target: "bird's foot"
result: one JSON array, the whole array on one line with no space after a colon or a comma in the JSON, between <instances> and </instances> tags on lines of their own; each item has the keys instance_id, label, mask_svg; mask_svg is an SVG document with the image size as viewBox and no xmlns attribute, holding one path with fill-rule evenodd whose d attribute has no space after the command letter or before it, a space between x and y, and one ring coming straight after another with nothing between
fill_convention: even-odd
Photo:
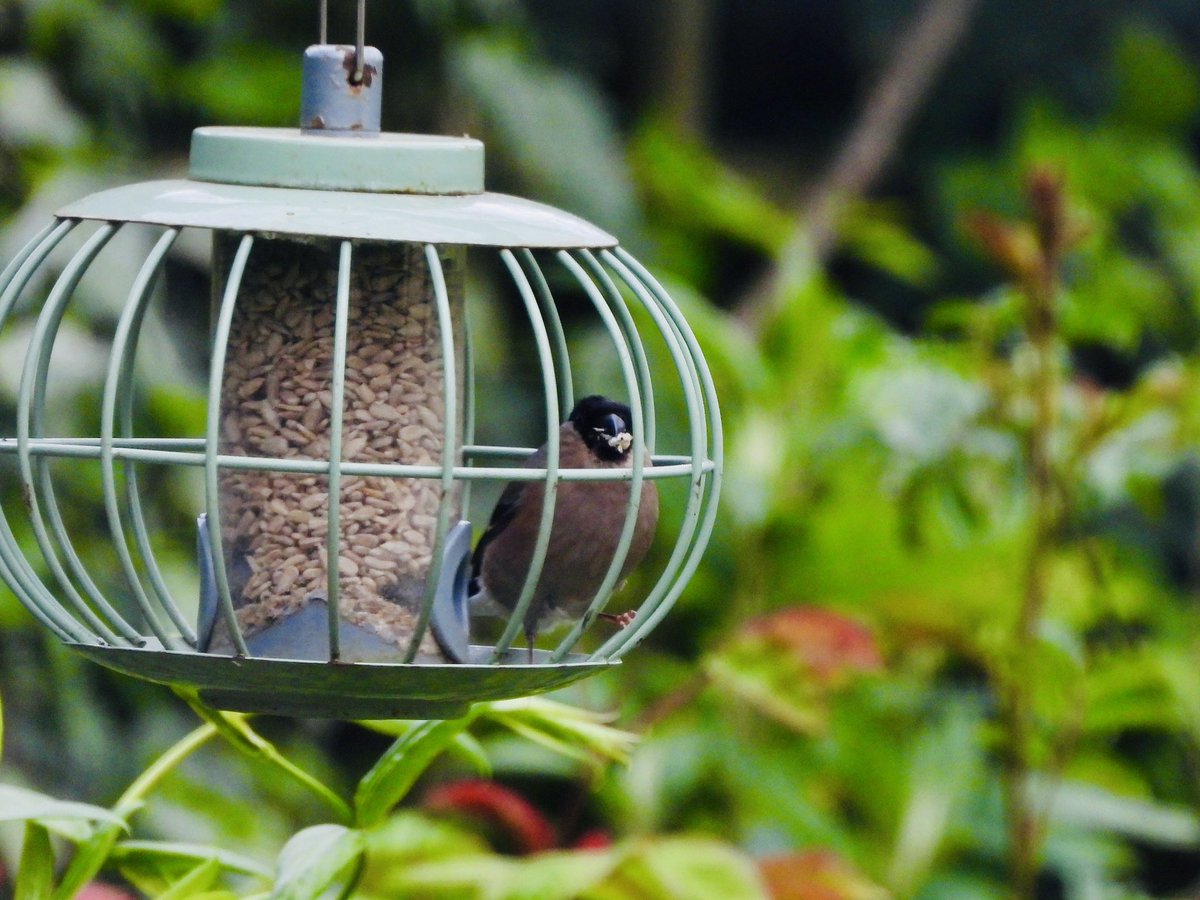
<instances>
[{"instance_id":1,"label":"bird's foot","mask_svg":"<svg viewBox=\"0 0 1200 900\"><path fill-rule=\"evenodd\" d=\"M637 614L636 610L628 610L618 614L602 612L599 614L600 618L613 623L617 628L622 630L629 626L636 618Z\"/></svg>"}]
</instances>

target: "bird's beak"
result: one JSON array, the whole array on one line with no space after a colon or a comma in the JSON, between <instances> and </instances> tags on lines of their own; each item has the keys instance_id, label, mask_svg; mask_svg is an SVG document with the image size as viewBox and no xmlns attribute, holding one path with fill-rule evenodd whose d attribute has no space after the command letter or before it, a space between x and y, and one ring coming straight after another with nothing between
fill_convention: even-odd
<instances>
[{"instance_id":1,"label":"bird's beak","mask_svg":"<svg viewBox=\"0 0 1200 900\"><path fill-rule=\"evenodd\" d=\"M604 430L608 434L607 443L619 453L624 454L632 444L632 438L627 425L619 415L609 414L606 418L606 426Z\"/></svg>"}]
</instances>

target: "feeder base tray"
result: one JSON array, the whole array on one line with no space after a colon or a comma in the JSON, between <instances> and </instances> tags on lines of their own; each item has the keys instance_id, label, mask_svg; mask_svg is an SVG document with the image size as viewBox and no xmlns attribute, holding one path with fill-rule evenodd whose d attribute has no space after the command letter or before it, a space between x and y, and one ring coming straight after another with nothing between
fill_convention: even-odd
<instances>
[{"instance_id":1,"label":"feeder base tray","mask_svg":"<svg viewBox=\"0 0 1200 900\"><path fill-rule=\"evenodd\" d=\"M155 649L70 644L75 650L100 665L145 680L196 691L203 702L218 709L313 718L364 719L372 718L449 719L466 714L472 702L513 698L554 690L620 663L590 660L582 654L572 654L559 663L549 663L550 652L534 650L534 663L526 664L526 649L510 650L499 665L486 663L493 648L472 645L469 662L456 664L338 663L258 658L243 658Z\"/></svg>"}]
</instances>

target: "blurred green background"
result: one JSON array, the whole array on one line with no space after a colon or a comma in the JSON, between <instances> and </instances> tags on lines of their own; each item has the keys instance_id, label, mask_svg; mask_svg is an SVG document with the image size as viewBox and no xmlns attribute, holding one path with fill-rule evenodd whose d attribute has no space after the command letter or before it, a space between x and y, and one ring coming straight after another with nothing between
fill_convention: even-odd
<instances>
[{"instance_id":1,"label":"blurred green background","mask_svg":"<svg viewBox=\"0 0 1200 900\"><path fill-rule=\"evenodd\" d=\"M804 898L1197 897L1200 882L1200 9L1182 0L925 0L658 0L410 0L369 8L368 39L385 54L385 129L480 136L488 145L488 187L561 206L614 233L660 277L692 321L717 378L727 433L727 486L710 552L671 616L617 671L561 695L642 736L627 765L555 753L485 722L476 735L498 793L470 801L452 791L470 772L471 748L438 760L408 799L426 828L458 828L435 852L452 860L474 834L457 876L404 887L374 877L413 820L398 817L373 837L360 896L513 896L487 856L592 843L659 848L618 876L586 870L587 852L562 853L564 872L525 897L757 896ZM287 0L0 0L0 257L10 258L66 201L106 186L184 174L190 129L203 124L292 125L299 114L299 53L316 38L316 3ZM106 806L195 720L169 691L109 674L64 651L0 588L0 684L5 726L0 782ZM162 782L135 820L138 836L229 848L269 864L289 837L327 814L264 762L211 745ZM183 241L169 260L147 368L144 433L201 434L208 307L205 245ZM482 377L482 434L535 441L539 396L519 309L487 265L470 274ZM95 375L145 243L130 239L109 272L88 280L63 329L78 365L55 379L55 412L65 433L96 434ZM349 723L261 718L257 728L337 792L349 789L387 747L389 738ZM180 478L152 492L166 575L190 586L195 484ZM98 471L81 466L60 488L81 546L106 541ZM27 317L0 332L0 433L11 434ZM608 384L594 323L565 303L574 357L599 387ZM0 898L12 894L23 834L0 823ZM541 844L496 810L511 800L554 836ZM332 39L353 37L353 4L331 0ZM18 508L13 460L0 458L5 509ZM151 886L113 865L101 877L130 891ZM681 429L681 411L668 402L659 432ZM479 493L476 522L496 494Z\"/></svg>"}]
</instances>

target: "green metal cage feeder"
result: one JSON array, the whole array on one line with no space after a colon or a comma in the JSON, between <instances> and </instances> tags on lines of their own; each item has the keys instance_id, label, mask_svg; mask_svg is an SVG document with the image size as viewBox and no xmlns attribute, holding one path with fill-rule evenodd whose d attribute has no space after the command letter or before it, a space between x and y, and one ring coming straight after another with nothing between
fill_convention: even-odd
<instances>
[{"instance_id":1,"label":"green metal cage feeder","mask_svg":"<svg viewBox=\"0 0 1200 900\"><path fill-rule=\"evenodd\" d=\"M17 398L16 436L0 438L0 455L21 480L21 507L0 510L0 576L42 625L89 659L129 675L191 689L216 708L330 717L451 717L471 702L549 691L615 664L661 621L695 571L712 529L721 477L721 427L712 379L690 327L659 283L608 234L572 215L531 201L483 191L483 144L470 139L379 132L381 56L362 42L361 8L358 46L315 45L306 52L302 129L202 128L194 132L188 178L109 189L65 206L0 274L0 331L20 303L41 303L28 335ZM182 232L211 233L212 317L205 434L167 437L140 435L134 363L163 262ZM541 371L548 453L544 468L522 466L534 448L476 444L473 336L466 318L466 253L495 255L524 307ZM544 561L558 483L626 479L631 495L617 551L587 613L549 650L511 649ZM98 436L55 436L47 412L52 353L80 281L127 225L152 230L157 239L129 287L105 365L96 372ZM472 529L464 519L473 484L544 480L546 501L523 596L494 647L469 643L465 599ZM574 402L574 380L555 285L585 297L608 336L632 413L633 466L622 469L560 468L557 433ZM635 622L585 653L576 649L616 586L644 479L681 479L687 500L664 569L637 607ZM205 502L196 527L199 597L174 597L156 556L142 488L151 467L191 467L203 473ZM109 539L99 562L72 540L55 481L86 460L99 465ZM686 453L657 454L655 389L681 400L687 415ZM635 316L641 310L674 365L652 375ZM40 290L54 252L71 233L78 244L43 297ZM21 546L12 526L19 515L33 538Z\"/></svg>"}]
</instances>

